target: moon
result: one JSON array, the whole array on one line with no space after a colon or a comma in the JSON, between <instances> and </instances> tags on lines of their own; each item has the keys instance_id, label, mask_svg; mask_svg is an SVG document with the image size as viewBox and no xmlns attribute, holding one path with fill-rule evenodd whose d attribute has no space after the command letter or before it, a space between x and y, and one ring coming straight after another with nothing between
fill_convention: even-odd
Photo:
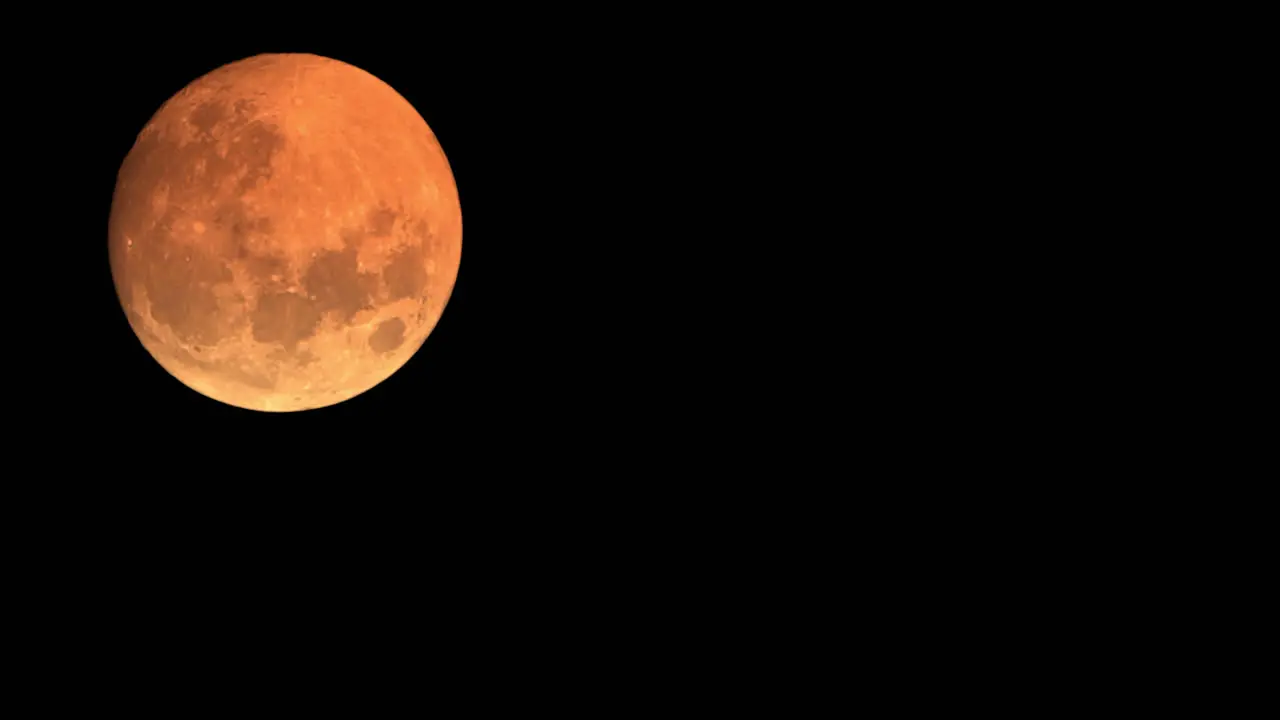
<instances>
[{"instance_id":1,"label":"moon","mask_svg":"<svg viewBox=\"0 0 1280 720\"><path fill-rule=\"evenodd\" d=\"M371 389L402 367L419 349L437 323L453 289L461 258L461 208L451 167L433 132L411 104L383 81L350 64L309 54L268 54L231 63L198 78L166 102L143 128L119 170L109 218L109 263L119 300L140 343L171 376L209 398L242 408L280 413L334 405Z\"/></svg>"}]
</instances>

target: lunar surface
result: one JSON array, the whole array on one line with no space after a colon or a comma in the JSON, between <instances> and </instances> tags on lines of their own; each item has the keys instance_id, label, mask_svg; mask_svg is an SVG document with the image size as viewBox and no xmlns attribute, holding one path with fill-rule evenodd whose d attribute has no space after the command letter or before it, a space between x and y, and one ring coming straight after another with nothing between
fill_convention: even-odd
<instances>
[{"instance_id":1,"label":"lunar surface","mask_svg":"<svg viewBox=\"0 0 1280 720\"><path fill-rule=\"evenodd\" d=\"M461 255L461 210L450 166L432 131L408 101L381 80L351 65L311 54L260 55L227 65L196 80L164 104L142 130L119 171L109 222L109 257L116 290L134 332L151 355L175 378L203 395L234 406L265 411L295 411L332 405L367 391L394 373L419 349L439 319L455 283Z\"/></svg>"}]
</instances>

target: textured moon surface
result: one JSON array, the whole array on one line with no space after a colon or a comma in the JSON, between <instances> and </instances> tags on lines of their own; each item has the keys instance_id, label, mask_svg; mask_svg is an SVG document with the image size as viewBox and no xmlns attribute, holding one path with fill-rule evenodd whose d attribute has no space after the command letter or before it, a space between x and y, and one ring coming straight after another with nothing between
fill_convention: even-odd
<instances>
[{"instance_id":1,"label":"textured moon surface","mask_svg":"<svg viewBox=\"0 0 1280 720\"><path fill-rule=\"evenodd\" d=\"M131 326L148 352L175 378L205 396L234 406L265 411L293 411L332 405L367 391L397 371L420 347L435 326L454 286L461 257L461 210L451 168L435 136L411 104L381 80L351 65L312 54L260 55L227 65L199 78L165 103L144 127L119 170L109 221L109 258L116 290Z\"/></svg>"}]
</instances>

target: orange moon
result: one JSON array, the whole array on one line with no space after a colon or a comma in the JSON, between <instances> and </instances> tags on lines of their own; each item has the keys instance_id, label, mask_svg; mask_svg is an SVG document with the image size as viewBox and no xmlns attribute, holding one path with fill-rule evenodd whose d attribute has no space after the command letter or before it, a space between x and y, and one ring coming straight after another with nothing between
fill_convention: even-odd
<instances>
[{"instance_id":1,"label":"orange moon","mask_svg":"<svg viewBox=\"0 0 1280 720\"><path fill-rule=\"evenodd\" d=\"M436 137L414 107L391 87L365 71L339 61L307 54L259 55L221 67L191 83L163 105L142 130L119 170L109 221L109 259L115 287L130 324L145 348L165 370L194 391L232 406L264 411L296 411L333 405L365 392L393 374L415 354L437 323L455 284L461 256L461 210L452 171Z\"/></svg>"}]
</instances>

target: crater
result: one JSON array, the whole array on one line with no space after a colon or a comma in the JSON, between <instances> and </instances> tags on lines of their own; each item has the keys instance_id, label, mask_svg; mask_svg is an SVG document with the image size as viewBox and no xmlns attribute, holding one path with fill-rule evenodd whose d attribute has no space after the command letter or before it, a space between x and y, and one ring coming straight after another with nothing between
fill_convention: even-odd
<instances>
[{"instance_id":1,"label":"crater","mask_svg":"<svg viewBox=\"0 0 1280 720\"><path fill-rule=\"evenodd\" d=\"M315 305L321 313L333 310L340 312L343 320L347 321L364 307L370 304L371 297L376 287L376 276L358 273L356 248L350 247L342 251L326 251L313 260L303 278L303 284L309 294L315 298Z\"/></svg>"},{"instance_id":2,"label":"crater","mask_svg":"<svg viewBox=\"0 0 1280 720\"><path fill-rule=\"evenodd\" d=\"M397 215L398 214L386 206L382 206L369 212L367 220L370 232L376 236L387 236L391 234Z\"/></svg>"},{"instance_id":3,"label":"crater","mask_svg":"<svg viewBox=\"0 0 1280 720\"><path fill-rule=\"evenodd\" d=\"M260 121L254 121L245 126L235 138L239 141L232 145L232 150L228 152L227 159L244 169L244 173L239 183L239 187L242 192L252 189L259 181L269 179L272 173L271 158L285 146L285 138L276 127Z\"/></svg>"},{"instance_id":4,"label":"crater","mask_svg":"<svg viewBox=\"0 0 1280 720\"><path fill-rule=\"evenodd\" d=\"M439 246L440 243L436 235L432 233L430 226L425 220L419 220L414 226L414 234L421 242L421 246L425 249L433 249Z\"/></svg>"},{"instance_id":5,"label":"crater","mask_svg":"<svg viewBox=\"0 0 1280 720\"><path fill-rule=\"evenodd\" d=\"M368 345L373 351L383 354L388 353L400 347L404 341L405 323L399 318L394 318L381 322L368 340Z\"/></svg>"},{"instance_id":6,"label":"crater","mask_svg":"<svg viewBox=\"0 0 1280 720\"><path fill-rule=\"evenodd\" d=\"M389 299L394 300L419 296L426 286L427 276L422 248L416 245L411 245L397 252L382 272Z\"/></svg>"},{"instance_id":7,"label":"crater","mask_svg":"<svg viewBox=\"0 0 1280 720\"><path fill-rule=\"evenodd\" d=\"M345 248L358 248L366 235L363 231L350 229L343 229L341 232L341 239Z\"/></svg>"},{"instance_id":8,"label":"crater","mask_svg":"<svg viewBox=\"0 0 1280 720\"><path fill-rule=\"evenodd\" d=\"M256 285L267 290L279 290L286 287L287 265L284 259L275 256L257 255L250 255L244 259L244 266Z\"/></svg>"},{"instance_id":9,"label":"crater","mask_svg":"<svg viewBox=\"0 0 1280 720\"><path fill-rule=\"evenodd\" d=\"M270 360L281 363L292 363L299 367L304 367L316 361L318 358L307 349L301 349L291 353L281 347L270 352L267 357Z\"/></svg>"},{"instance_id":10,"label":"crater","mask_svg":"<svg viewBox=\"0 0 1280 720\"><path fill-rule=\"evenodd\" d=\"M320 324L321 312L311 300L299 294L287 292L277 292L264 295L260 297L251 317L252 333L255 340L265 343L279 343L291 354L299 342L314 335Z\"/></svg>"},{"instance_id":11,"label":"crater","mask_svg":"<svg viewBox=\"0 0 1280 720\"><path fill-rule=\"evenodd\" d=\"M188 118L188 122L198 131L201 136L212 139L212 131L214 127L229 117L225 103L218 101L209 101L201 104L192 111Z\"/></svg>"},{"instance_id":12,"label":"crater","mask_svg":"<svg viewBox=\"0 0 1280 720\"><path fill-rule=\"evenodd\" d=\"M151 315L157 322L167 326L183 341L203 345L214 345L220 338L218 323L218 300L213 289L215 285L232 281L231 272L225 265L204 253L194 249L183 252L172 252L156 243L151 251L142 257L139 269L142 283L151 305ZM157 228L156 232L164 233L163 229Z\"/></svg>"},{"instance_id":13,"label":"crater","mask_svg":"<svg viewBox=\"0 0 1280 720\"><path fill-rule=\"evenodd\" d=\"M189 352L179 347L170 347L162 344L158 346L164 348L179 362L187 366L198 368L206 372L238 382L259 389L270 390L275 388L275 379L248 371L237 365L221 362L214 362L195 357Z\"/></svg>"},{"instance_id":14,"label":"crater","mask_svg":"<svg viewBox=\"0 0 1280 720\"><path fill-rule=\"evenodd\" d=\"M264 216L254 217L249 215L245 206L238 198L221 204L215 210L211 219L214 228L222 235L224 252L228 258L245 260L252 254L252 237L256 235L270 235L274 229L270 218Z\"/></svg>"}]
</instances>

